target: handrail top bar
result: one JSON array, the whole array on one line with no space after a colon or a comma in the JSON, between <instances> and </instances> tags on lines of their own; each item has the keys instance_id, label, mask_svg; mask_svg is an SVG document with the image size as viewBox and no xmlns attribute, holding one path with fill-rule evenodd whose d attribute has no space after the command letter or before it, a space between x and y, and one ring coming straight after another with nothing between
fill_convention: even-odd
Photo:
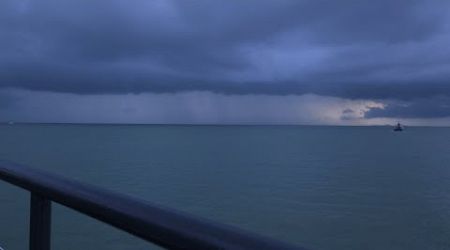
<instances>
[{"instance_id":1,"label":"handrail top bar","mask_svg":"<svg viewBox=\"0 0 450 250\"><path fill-rule=\"evenodd\" d=\"M304 249L299 247L248 232L234 227L210 221L182 212L152 204L121 194L53 174L37 169L0 160L0 179L40 195L46 198L106 223L146 240L161 246L173 249Z\"/></svg>"}]
</instances>

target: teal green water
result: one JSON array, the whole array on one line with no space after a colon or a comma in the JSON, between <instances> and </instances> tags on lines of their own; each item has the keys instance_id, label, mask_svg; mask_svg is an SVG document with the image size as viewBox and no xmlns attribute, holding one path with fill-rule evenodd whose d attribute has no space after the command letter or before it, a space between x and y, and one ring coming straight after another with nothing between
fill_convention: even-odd
<instances>
[{"instance_id":1,"label":"teal green water","mask_svg":"<svg viewBox=\"0 0 450 250\"><path fill-rule=\"evenodd\" d=\"M62 175L221 222L238 226L258 233L298 244L313 249L450 249L450 128L411 128L401 133L392 132L389 127L314 127L292 126L127 126L75 125L2 125L0 129L0 158L44 169ZM151 245L64 207L54 206L52 244L55 249L149 249ZM29 194L8 184L0 183L0 245L7 249L26 249L27 243Z\"/></svg>"}]
</instances>

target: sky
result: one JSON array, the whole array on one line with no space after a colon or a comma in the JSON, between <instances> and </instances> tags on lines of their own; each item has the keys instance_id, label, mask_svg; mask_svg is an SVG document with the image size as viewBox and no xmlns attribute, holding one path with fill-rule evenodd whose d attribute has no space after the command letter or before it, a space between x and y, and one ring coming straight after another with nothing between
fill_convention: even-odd
<instances>
[{"instance_id":1,"label":"sky","mask_svg":"<svg viewBox=\"0 0 450 250\"><path fill-rule=\"evenodd\" d=\"M259 124L383 125L401 122L410 125L450 126L450 1L442 0L328 0L81 0L1 0L0 5L0 121L92 123Z\"/></svg>"}]
</instances>

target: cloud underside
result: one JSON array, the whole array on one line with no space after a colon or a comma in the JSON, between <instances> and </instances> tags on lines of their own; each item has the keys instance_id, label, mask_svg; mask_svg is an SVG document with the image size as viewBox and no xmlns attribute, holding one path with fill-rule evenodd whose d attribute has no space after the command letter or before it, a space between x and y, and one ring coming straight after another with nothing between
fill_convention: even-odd
<instances>
[{"instance_id":1,"label":"cloud underside","mask_svg":"<svg viewBox=\"0 0 450 250\"><path fill-rule=\"evenodd\" d=\"M230 96L230 100L240 95L265 96L279 100L312 95L354 102L376 102L384 105L368 107L363 116L349 107L338 115L341 122L357 122L361 119L396 118L415 119L429 119L450 117L450 29L449 2L417 0L343 1L255 1L218 1L210 0L198 1L138 0L133 2L121 0L102 1L4 0L0 4L0 88L5 90L16 89L38 95L45 93L73 94L83 100L83 96L121 96L131 102L130 96L139 97L158 94L166 98L194 92L208 92L212 96ZM4 94L0 96L0 108L20 100ZM246 105L257 107L261 102ZM319 102L314 102L319 111Z\"/></svg>"}]
</instances>

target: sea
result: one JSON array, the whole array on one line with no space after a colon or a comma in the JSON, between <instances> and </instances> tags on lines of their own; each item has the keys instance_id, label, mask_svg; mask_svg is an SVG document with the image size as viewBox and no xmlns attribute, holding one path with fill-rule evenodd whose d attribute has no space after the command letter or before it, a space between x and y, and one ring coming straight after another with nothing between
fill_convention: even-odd
<instances>
[{"instance_id":1,"label":"sea","mask_svg":"<svg viewBox=\"0 0 450 250\"><path fill-rule=\"evenodd\" d=\"M410 249L450 249L450 128L408 127L402 132L393 132L391 127L287 126L102 125L47 124L0 124L0 159L27 165L163 206L250 231L310 249ZM158 249L151 244L58 204L53 204L51 245L55 250L104 249L115 250ZM0 181L0 246L6 250L28 249L29 192Z\"/></svg>"}]
</instances>

